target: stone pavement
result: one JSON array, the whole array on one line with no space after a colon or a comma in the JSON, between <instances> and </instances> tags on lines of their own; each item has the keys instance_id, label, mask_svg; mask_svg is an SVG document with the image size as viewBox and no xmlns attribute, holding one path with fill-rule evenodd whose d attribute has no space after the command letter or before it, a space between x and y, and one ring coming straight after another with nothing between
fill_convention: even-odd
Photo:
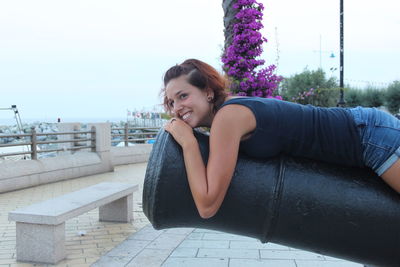
<instances>
[{"instance_id":1,"label":"stone pavement","mask_svg":"<svg viewBox=\"0 0 400 267\"><path fill-rule=\"evenodd\" d=\"M204 266L208 267L217 266L241 266L318 267L354 267L362 265L325 256L273 244L262 244L254 239L209 230L185 228L180 228L157 231L151 227L141 208L141 195L144 175L147 163L117 166L114 172L84 177L30 188L7 193L0 193L0 267L61 266L117 266L137 266L141 267L164 266ZM67 258L56 265L46 265L15 262L15 222L8 222L8 212L20 207L25 206L105 181L111 181L139 184L139 191L133 194L134 220L130 223L110 223L98 221L98 208L66 222L66 240Z\"/></svg>"},{"instance_id":2,"label":"stone pavement","mask_svg":"<svg viewBox=\"0 0 400 267\"><path fill-rule=\"evenodd\" d=\"M275 244L263 244L258 240L251 238L204 229L182 228L177 228L165 230L155 230L149 225L133 234L126 240L100 258L92 267L121 266L131 267L136 266L157 267L161 266L166 267L259 267L263 266L274 267L362 267L361 264L342 260L318 254L295 249Z\"/></svg>"}]
</instances>

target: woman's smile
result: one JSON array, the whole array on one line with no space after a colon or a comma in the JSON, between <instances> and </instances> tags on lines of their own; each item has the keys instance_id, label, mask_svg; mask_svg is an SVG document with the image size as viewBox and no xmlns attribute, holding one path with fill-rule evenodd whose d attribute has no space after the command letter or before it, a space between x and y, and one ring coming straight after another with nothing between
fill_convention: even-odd
<instances>
[{"instance_id":1,"label":"woman's smile","mask_svg":"<svg viewBox=\"0 0 400 267\"><path fill-rule=\"evenodd\" d=\"M188 112L182 115L182 119L186 122L190 116L191 116L192 112Z\"/></svg>"}]
</instances>

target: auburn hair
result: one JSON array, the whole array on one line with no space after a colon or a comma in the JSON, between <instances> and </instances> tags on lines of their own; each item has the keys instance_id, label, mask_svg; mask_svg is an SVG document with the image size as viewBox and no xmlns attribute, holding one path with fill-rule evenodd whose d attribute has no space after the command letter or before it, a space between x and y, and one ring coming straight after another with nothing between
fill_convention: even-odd
<instances>
[{"instance_id":1,"label":"auburn hair","mask_svg":"<svg viewBox=\"0 0 400 267\"><path fill-rule=\"evenodd\" d=\"M163 104L166 111L171 115L171 108L168 104L168 100L166 94L166 87L169 82L173 79L178 78L183 75L188 75L188 80L187 78L188 83L202 90L212 90L214 94L214 97L211 102L214 103L214 111L215 113L224 101L227 95L226 89L228 85L228 80L220 74L219 75L218 71L208 64L199 60L195 59L186 59L183 63L174 66L167 70L163 78L164 82L164 86L161 90L161 94L163 95Z\"/></svg>"}]
</instances>

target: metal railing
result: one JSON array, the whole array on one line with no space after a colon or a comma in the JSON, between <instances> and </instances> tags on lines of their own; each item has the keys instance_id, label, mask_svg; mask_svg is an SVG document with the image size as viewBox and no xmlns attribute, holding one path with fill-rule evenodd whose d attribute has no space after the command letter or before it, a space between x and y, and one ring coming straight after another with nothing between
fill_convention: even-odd
<instances>
[{"instance_id":1,"label":"metal railing","mask_svg":"<svg viewBox=\"0 0 400 267\"><path fill-rule=\"evenodd\" d=\"M161 128L168 120L160 118L141 118L131 117L133 118L128 118L128 122L130 125L134 125L136 127L140 127L144 128L148 127Z\"/></svg>"},{"instance_id":2,"label":"metal railing","mask_svg":"<svg viewBox=\"0 0 400 267\"><path fill-rule=\"evenodd\" d=\"M116 127L111 129L112 131L111 136L112 138L111 143L117 143L124 142L124 145L127 146L131 143L143 143L148 142L152 140L155 140L155 137L160 129L160 127L129 127L128 123L127 123L122 127ZM121 139L115 139L115 137L124 137ZM119 133L113 133L114 131L118 131Z\"/></svg>"},{"instance_id":3,"label":"metal railing","mask_svg":"<svg viewBox=\"0 0 400 267\"><path fill-rule=\"evenodd\" d=\"M66 132L44 133L37 133L34 127L31 128L31 133L23 134L0 135L0 139L3 138L12 138L21 139L30 138L30 141L26 142L8 143L4 144L0 144L0 148L2 147L21 146L25 146L29 148L28 151L17 152L9 153L0 153L0 158L8 157L10 156L25 155L29 154L32 159L36 160L38 157L38 153L44 153L64 151L69 150L73 151L85 149L91 149L91 151L96 151L95 133L95 129L93 126L90 131L76 131ZM71 147L66 148L62 148L38 150L38 145L49 144L58 144L61 143L74 143ZM53 136L55 135L73 135L73 139L65 140L56 140L38 141L38 136ZM83 146L80 142L86 142ZM86 137L82 138L81 135L86 135ZM90 142L88 145L88 140Z\"/></svg>"}]
</instances>

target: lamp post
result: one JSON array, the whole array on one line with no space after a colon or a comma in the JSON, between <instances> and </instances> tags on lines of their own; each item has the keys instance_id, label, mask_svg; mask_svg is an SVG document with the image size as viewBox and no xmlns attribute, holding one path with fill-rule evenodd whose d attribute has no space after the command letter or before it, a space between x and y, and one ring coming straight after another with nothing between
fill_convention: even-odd
<instances>
[{"instance_id":1,"label":"lamp post","mask_svg":"<svg viewBox=\"0 0 400 267\"><path fill-rule=\"evenodd\" d=\"M337 104L338 107L343 107L345 106L344 93L343 89L344 87L343 81L344 65L344 15L343 0L340 0L340 98L338 103Z\"/></svg>"}]
</instances>

